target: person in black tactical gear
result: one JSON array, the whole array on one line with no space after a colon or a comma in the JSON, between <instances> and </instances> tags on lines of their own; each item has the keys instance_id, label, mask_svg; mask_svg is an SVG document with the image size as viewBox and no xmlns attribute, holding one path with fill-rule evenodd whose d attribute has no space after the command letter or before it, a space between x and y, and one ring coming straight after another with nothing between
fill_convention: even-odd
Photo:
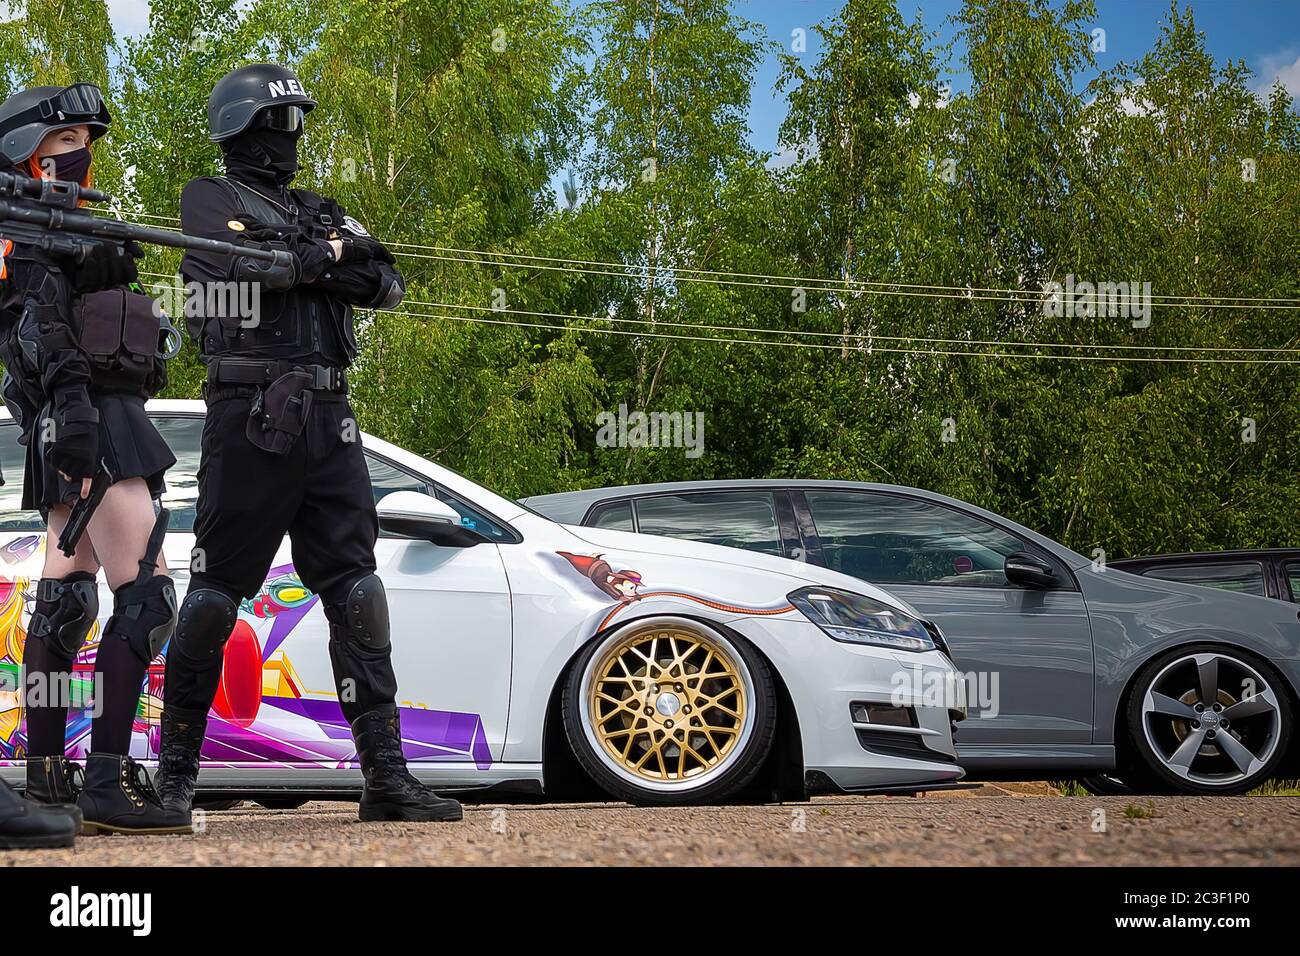
<instances>
[{"instance_id":1,"label":"person in black tactical gear","mask_svg":"<svg viewBox=\"0 0 1300 956\"><path fill-rule=\"evenodd\" d=\"M0 779L0 849L59 847L71 846L81 826L80 812L72 805L46 805L21 798ZM14 248L13 242L0 234L0 328L9 325L11 321L7 314L13 304L9 296L9 258Z\"/></svg>"},{"instance_id":2,"label":"person in black tactical gear","mask_svg":"<svg viewBox=\"0 0 1300 956\"><path fill-rule=\"evenodd\" d=\"M305 114L316 106L292 71L264 63L237 69L219 80L207 103L211 137L224 152L226 175L195 179L181 194L182 230L192 235L230 240L251 239L291 252L289 267L269 267L243 257L186 254L181 270L187 283L203 283L207 289L250 288L257 296L204 295L204 304L257 301L253 315L207 314L186 317L208 369L192 578L167 660L158 785L165 803L178 811L190 810L208 714L220 679L223 655L241 601L258 593L285 533L290 536L295 567L306 586L319 595L329 624L329 649L342 712L351 726L364 779L361 820L460 820L461 806L423 786L408 772L401 743L386 598L373 553L379 526L369 475L347 394L347 368L357 353L352 307L393 308L403 299L404 285L391 254L333 200L289 186L296 174Z\"/></svg>"},{"instance_id":3,"label":"person in black tactical gear","mask_svg":"<svg viewBox=\"0 0 1300 956\"><path fill-rule=\"evenodd\" d=\"M155 507L174 456L145 413L145 400L165 384L162 319L152 300L133 289L140 250L134 243L85 240L74 253L16 244L8 257L9 300L0 329L0 356L6 368L2 394L19 424L27 458L21 507L39 509L47 522L45 562L27 632L24 656L27 733L27 799L51 806L77 805L84 820L83 832L190 833L189 817L163 808L143 768L130 757L132 728L147 668L174 631L177 613L176 591L159 552L166 529L166 511ZM23 175L90 185L93 141L105 134L111 119L97 86L77 84L67 87L38 87L15 95L0 105L0 161ZM114 596L112 613L101 632L95 663L96 710L84 775L64 756L68 702L60 692L99 613L97 574L101 566ZM95 476L108 485L71 557L53 546L78 501L88 497Z\"/></svg>"}]
</instances>

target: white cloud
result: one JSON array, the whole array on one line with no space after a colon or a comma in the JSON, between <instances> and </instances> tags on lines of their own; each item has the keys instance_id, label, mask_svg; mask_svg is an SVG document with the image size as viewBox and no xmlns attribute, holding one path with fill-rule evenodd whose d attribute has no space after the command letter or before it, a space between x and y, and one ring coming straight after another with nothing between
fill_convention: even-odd
<instances>
[{"instance_id":1,"label":"white cloud","mask_svg":"<svg viewBox=\"0 0 1300 956\"><path fill-rule=\"evenodd\" d=\"M1257 77L1256 92L1265 98L1276 82L1280 82L1290 93L1293 97L1300 97L1300 57L1293 49L1263 56L1260 60L1256 73Z\"/></svg>"},{"instance_id":2,"label":"white cloud","mask_svg":"<svg viewBox=\"0 0 1300 956\"><path fill-rule=\"evenodd\" d=\"M150 0L107 0L110 17L115 33L119 39L129 36L136 36L144 33L148 26L148 19L150 8Z\"/></svg>"},{"instance_id":3,"label":"white cloud","mask_svg":"<svg viewBox=\"0 0 1300 956\"><path fill-rule=\"evenodd\" d=\"M800 164L801 157L806 160L818 155L818 150L815 142L810 141L802 144L785 144L779 145L777 152L771 155L767 164L769 169L778 170Z\"/></svg>"}]
</instances>

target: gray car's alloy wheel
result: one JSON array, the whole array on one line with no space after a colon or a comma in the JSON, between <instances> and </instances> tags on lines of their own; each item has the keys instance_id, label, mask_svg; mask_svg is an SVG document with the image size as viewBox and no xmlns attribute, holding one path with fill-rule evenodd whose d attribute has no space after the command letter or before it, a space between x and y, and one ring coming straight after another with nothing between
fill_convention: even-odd
<instances>
[{"instance_id":1,"label":"gray car's alloy wheel","mask_svg":"<svg viewBox=\"0 0 1300 956\"><path fill-rule=\"evenodd\" d=\"M762 656L743 639L692 618L665 616L635 620L590 643L573 663L564 689L563 710L566 733L577 760L596 783L614 797L640 804L685 804L719 802L734 796L754 779L772 749L777 711L774 682Z\"/></svg>"},{"instance_id":2,"label":"gray car's alloy wheel","mask_svg":"<svg viewBox=\"0 0 1300 956\"><path fill-rule=\"evenodd\" d=\"M1247 792L1273 775L1288 749L1292 716L1291 703L1276 672L1255 657L1236 648L1211 645L1197 645L1164 653L1144 669L1135 686L1128 706L1128 728L1132 744L1143 769L1161 789L1197 794L1234 794Z\"/></svg>"}]
</instances>

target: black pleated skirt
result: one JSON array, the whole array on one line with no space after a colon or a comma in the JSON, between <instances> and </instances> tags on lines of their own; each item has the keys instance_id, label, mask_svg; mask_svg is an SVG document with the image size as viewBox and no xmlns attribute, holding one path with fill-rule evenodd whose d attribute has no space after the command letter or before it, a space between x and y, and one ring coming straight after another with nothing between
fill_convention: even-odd
<instances>
[{"instance_id":1,"label":"black pleated skirt","mask_svg":"<svg viewBox=\"0 0 1300 956\"><path fill-rule=\"evenodd\" d=\"M147 416L144 398L126 393L91 393L91 402L99 411L99 454L117 480L139 477L144 478L153 497L160 497L165 488L165 473L176 461L174 454ZM44 516L56 503L73 504L79 499L81 482L64 479L50 463L44 453L39 424L49 413L48 405L38 418L27 449L22 505L23 509L39 509Z\"/></svg>"}]
</instances>

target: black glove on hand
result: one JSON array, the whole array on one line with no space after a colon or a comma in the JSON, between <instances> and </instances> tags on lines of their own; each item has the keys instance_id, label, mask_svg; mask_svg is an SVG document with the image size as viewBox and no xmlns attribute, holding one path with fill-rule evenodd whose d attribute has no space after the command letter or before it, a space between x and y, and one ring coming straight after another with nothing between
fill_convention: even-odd
<instances>
[{"instance_id":1,"label":"black glove on hand","mask_svg":"<svg viewBox=\"0 0 1300 956\"><path fill-rule=\"evenodd\" d=\"M138 281L137 260L143 257L143 251L136 242L128 240L123 242L95 242L86 254L84 260L72 266L70 279L77 293L89 293L131 284Z\"/></svg>"},{"instance_id":2,"label":"black glove on hand","mask_svg":"<svg viewBox=\"0 0 1300 956\"><path fill-rule=\"evenodd\" d=\"M93 477L98 464L98 414L93 408L77 413L77 419L56 424L53 442L48 446L47 453L50 462L56 470L75 480Z\"/></svg>"},{"instance_id":3,"label":"black glove on hand","mask_svg":"<svg viewBox=\"0 0 1300 956\"><path fill-rule=\"evenodd\" d=\"M343 244L343 252L340 262L362 262L376 259L392 264L396 262L391 252L383 244L372 238L348 235L342 235L341 239Z\"/></svg>"}]
</instances>

